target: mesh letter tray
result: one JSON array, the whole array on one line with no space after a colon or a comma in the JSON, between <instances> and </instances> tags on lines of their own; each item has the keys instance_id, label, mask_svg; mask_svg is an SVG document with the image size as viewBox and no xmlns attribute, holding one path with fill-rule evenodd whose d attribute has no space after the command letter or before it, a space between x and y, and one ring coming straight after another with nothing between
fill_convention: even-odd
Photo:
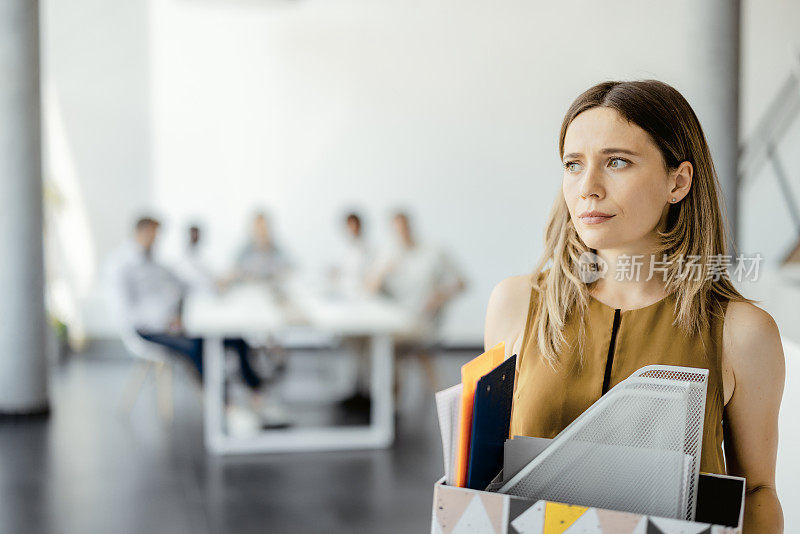
<instances>
[{"instance_id":1,"label":"mesh letter tray","mask_svg":"<svg viewBox=\"0 0 800 534\"><path fill-rule=\"evenodd\" d=\"M704 418L708 369L652 365L640 369L610 390L554 438L550 446L500 488L499 492L535 500L544 499L551 501L694 521Z\"/></svg>"}]
</instances>

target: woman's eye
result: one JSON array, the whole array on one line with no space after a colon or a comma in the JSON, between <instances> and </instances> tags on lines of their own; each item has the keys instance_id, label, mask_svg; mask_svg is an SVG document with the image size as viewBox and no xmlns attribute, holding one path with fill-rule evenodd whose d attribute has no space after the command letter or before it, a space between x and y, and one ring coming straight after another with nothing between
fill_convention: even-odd
<instances>
[{"instance_id":1,"label":"woman's eye","mask_svg":"<svg viewBox=\"0 0 800 534\"><path fill-rule=\"evenodd\" d=\"M576 172L577 168L578 166L579 168L579 163L575 162L566 162L564 165L565 169L569 172Z\"/></svg>"},{"instance_id":2,"label":"woman's eye","mask_svg":"<svg viewBox=\"0 0 800 534\"><path fill-rule=\"evenodd\" d=\"M609 162L609 167L617 169L626 167L629 163L625 160L621 158L612 158Z\"/></svg>"}]
</instances>

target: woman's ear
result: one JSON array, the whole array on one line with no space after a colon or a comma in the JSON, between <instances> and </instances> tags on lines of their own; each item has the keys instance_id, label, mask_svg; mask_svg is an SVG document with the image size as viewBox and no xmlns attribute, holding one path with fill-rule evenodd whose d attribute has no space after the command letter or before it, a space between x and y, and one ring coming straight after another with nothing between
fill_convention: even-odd
<instances>
[{"instance_id":1,"label":"woman's ear","mask_svg":"<svg viewBox=\"0 0 800 534\"><path fill-rule=\"evenodd\" d=\"M668 200L675 198L675 202L678 202L688 194L691 186L693 175L693 166L689 161L685 161L680 164L676 170L672 172L670 179L670 197Z\"/></svg>"}]
</instances>

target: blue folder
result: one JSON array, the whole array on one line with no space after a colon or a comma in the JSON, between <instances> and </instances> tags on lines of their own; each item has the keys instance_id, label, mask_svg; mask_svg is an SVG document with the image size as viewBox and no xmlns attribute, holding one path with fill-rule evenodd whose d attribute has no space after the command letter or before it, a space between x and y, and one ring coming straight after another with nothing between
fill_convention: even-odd
<instances>
[{"instance_id":1,"label":"blue folder","mask_svg":"<svg viewBox=\"0 0 800 534\"><path fill-rule=\"evenodd\" d=\"M502 469L504 444L509 435L510 420L516 362L516 355L509 358L485 375L478 381L475 393L467 481L467 488L484 490Z\"/></svg>"}]
</instances>

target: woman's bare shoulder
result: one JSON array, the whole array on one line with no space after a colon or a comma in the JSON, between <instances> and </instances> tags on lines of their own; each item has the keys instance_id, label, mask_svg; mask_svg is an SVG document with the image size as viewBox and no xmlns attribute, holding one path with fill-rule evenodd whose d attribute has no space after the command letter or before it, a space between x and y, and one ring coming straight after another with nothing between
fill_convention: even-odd
<instances>
[{"instance_id":1,"label":"woman's bare shoulder","mask_svg":"<svg viewBox=\"0 0 800 534\"><path fill-rule=\"evenodd\" d=\"M772 341L779 340L780 336L776 322L767 311L749 302L739 301L729 301L725 314L723 330L725 340L728 342L729 348L737 348L743 346L756 347L767 339Z\"/></svg>"},{"instance_id":2,"label":"woman's bare shoulder","mask_svg":"<svg viewBox=\"0 0 800 534\"><path fill-rule=\"evenodd\" d=\"M489 302L503 307L524 305L527 310L531 289L531 277L527 274L522 275L512 276L503 280L496 285L491 293Z\"/></svg>"},{"instance_id":3,"label":"woman's bare shoulder","mask_svg":"<svg viewBox=\"0 0 800 534\"><path fill-rule=\"evenodd\" d=\"M781 339L777 324L770 314L752 303L739 301L729 301L725 315L723 330L723 364L732 370L734 377L734 395L738 384L742 386L744 382L755 382L764 387L775 387L781 384L784 368L784 358Z\"/></svg>"},{"instance_id":4,"label":"woman's bare shoulder","mask_svg":"<svg viewBox=\"0 0 800 534\"><path fill-rule=\"evenodd\" d=\"M509 351L513 343L525 327L531 294L531 279L529 274L507 277L495 286L491 293L487 307L484 337L485 347L491 347L503 340L508 346Z\"/></svg>"}]
</instances>

